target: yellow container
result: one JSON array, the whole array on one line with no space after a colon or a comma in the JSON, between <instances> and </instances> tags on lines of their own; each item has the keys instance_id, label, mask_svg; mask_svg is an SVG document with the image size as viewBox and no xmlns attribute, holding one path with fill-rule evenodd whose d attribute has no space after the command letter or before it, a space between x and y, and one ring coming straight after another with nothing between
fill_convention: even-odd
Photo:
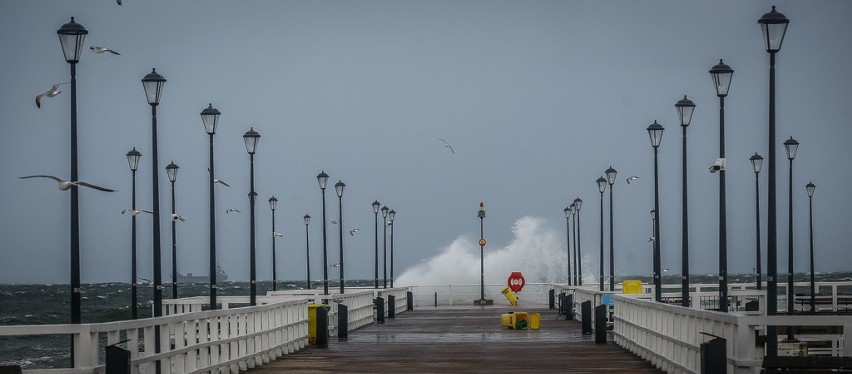
<instances>
[{"instance_id":1,"label":"yellow container","mask_svg":"<svg viewBox=\"0 0 852 374\"><path fill-rule=\"evenodd\" d=\"M502 289L501 292L507 299L509 301L511 305L517 305L517 301L518 299L517 297L511 289L507 286Z\"/></svg>"},{"instance_id":2,"label":"yellow container","mask_svg":"<svg viewBox=\"0 0 852 374\"><path fill-rule=\"evenodd\" d=\"M316 344L317 330L317 308L329 308L329 306L324 304L308 304L308 324L309 344Z\"/></svg>"},{"instance_id":3,"label":"yellow container","mask_svg":"<svg viewBox=\"0 0 852 374\"><path fill-rule=\"evenodd\" d=\"M529 316L527 312L512 312L514 313L501 314L501 325L510 329L524 329L528 328L530 323Z\"/></svg>"},{"instance_id":4,"label":"yellow container","mask_svg":"<svg viewBox=\"0 0 852 374\"><path fill-rule=\"evenodd\" d=\"M643 287L641 280L624 280L622 284L623 294L641 294Z\"/></svg>"},{"instance_id":5,"label":"yellow container","mask_svg":"<svg viewBox=\"0 0 852 374\"><path fill-rule=\"evenodd\" d=\"M530 329L537 330L540 328L540 323L541 317L540 313L531 313L530 316L530 321L529 325Z\"/></svg>"}]
</instances>

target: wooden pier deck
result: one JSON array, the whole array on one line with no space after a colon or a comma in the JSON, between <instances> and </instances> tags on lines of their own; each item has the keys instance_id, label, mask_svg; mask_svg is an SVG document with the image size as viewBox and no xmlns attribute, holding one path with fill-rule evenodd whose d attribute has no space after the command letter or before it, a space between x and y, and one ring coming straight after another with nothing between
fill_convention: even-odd
<instances>
[{"instance_id":1,"label":"wooden pier deck","mask_svg":"<svg viewBox=\"0 0 852 374\"><path fill-rule=\"evenodd\" d=\"M257 374L290 372L309 373L341 372L350 373L449 373L472 372L503 373L534 373L547 372L570 373L618 372L629 373L662 373L649 363L611 342L596 345L592 335L582 335L579 321L556 320L556 311L543 308L505 307L495 306L485 307L471 306L467 307L425 307L399 314L382 325L374 324L349 332L349 339L341 342L332 336L328 348L317 348L312 346L250 371ZM541 314L541 330L511 330L500 326L500 315L510 311L537 312Z\"/></svg>"}]
</instances>

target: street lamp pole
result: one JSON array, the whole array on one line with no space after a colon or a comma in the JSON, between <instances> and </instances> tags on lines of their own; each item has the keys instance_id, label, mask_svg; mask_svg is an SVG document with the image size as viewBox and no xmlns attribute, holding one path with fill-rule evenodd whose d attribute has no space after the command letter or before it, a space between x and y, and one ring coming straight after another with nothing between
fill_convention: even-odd
<instances>
[{"instance_id":1,"label":"street lamp pole","mask_svg":"<svg viewBox=\"0 0 852 374\"><path fill-rule=\"evenodd\" d=\"M794 276L793 241L793 214L792 191L793 167L793 161L796 155L799 144L794 138L791 137L783 143L789 163L788 194L788 263L787 286L787 311L788 315L794 315ZM791 327L788 331L788 339L793 340L793 330Z\"/></svg>"},{"instance_id":2,"label":"street lamp pole","mask_svg":"<svg viewBox=\"0 0 852 374\"><path fill-rule=\"evenodd\" d=\"M573 252L573 285L579 285L578 278L579 278L578 265L578 259L576 243L576 224L575 226L576 218L576 207L573 203L569 207L571 214L570 226L574 234L571 238L570 242Z\"/></svg>"},{"instance_id":3,"label":"street lamp pole","mask_svg":"<svg viewBox=\"0 0 852 374\"><path fill-rule=\"evenodd\" d=\"M655 121L653 124L649 125L647 129L650 138L654 153L654 205L655 217L654 224L653 274L655 290L655 301L662 302L661 293L662 295L661 276L661 254L660 245L661 239L659 227L659 215L660 211L659 206L659 186L658 163L658 149L661 143L664 127Z\"/></svg>"},{"instance_id":4,"label":"street lamp pole","mask_svg":"<svg viewBox=\"0 0 852 374\"><path fill-rule=\"evenodd\" d=\"M755 153L750 159L755 176L755 201L756 223L755 227L756 241L756 289L761 291L762 287L761 256L760 224L760 211L759 174L761 170L763 159L759 154Z\"/></svg>"},{"instance_id":5,"label":"street lamp pole","mask_svg":"<svg viewBox=\"0 0 852 374\"><path fill-rule=\"evenodd\" d=\"M268 199L268 202L271 210L272 228L272 287L273 291L277 290L277 274L276 247L276 235L275 216L275 212L277 205L278 199L273 196Z\"/></svg>"},{"instance_id":6,"label":"street lamp pole","mask_svg":"<svg viewBox=\"0 0 852 374\"><path fill-rule=\"evenodd\" d=\"M217 309L216 248L215 217L215 202L214 179L215 174L214 163L214 136L218 122L219 117L221 113L210 104L207 108L203 109L200 113L205 130L209 137L209 238L209 275L210 279L209 284L209 307L211 311Z\"/></svg>"},{"instance_id":7,"label":"street lamp pole","mask_svg":"<svg viewBox=\"0 0 852 374\"><path fill-rule=\"evenodd\" d=\"M682 128L682 268L681 305L685 307L690 307L689 288L689 252L688 247L689 243L688 230L687 163L687 127L690 125L695 105L685 94L683 99L678 101L675 105Z\"/></svg>"},{"instance_id":8,"label":"street lamp pole","mask_svg":"<svg viewBox=\"0 0 852 374\"><path fill-rule=\"evenodd\" d=\"M163 86L167 80L153 69L152 72L146 75L142 80L143 85L148 103L151 107L152 119L152 190L153 234L153 263L154 291L153 316L158 317L162 315L162 295L161 266L160 212L159 199L158 157L157 142L157 124L156 109L159 103ZM157 350L159 353L159 341L157 341Z\"/></svg>"},{"instance_id":9,"label":"street lamp pole","mask_svg":"<svg viewBox=\"0 0 852 374\"><path fill-rule=\"evenodd\" d=\"M131 232L131 319L137 319L138 317L137 266L137 252L136 225L136 215L131 214L132 225ZM136 172L138 169L141 153L134 148L126 154L126 155L132 174L132 201L131 210L136 210Z\"/></svg>"},{"instance_id":10,"label":"street lamp pole","mask_svg":"<svg viewBox=\"0 0 852 374\"><path fill-rule=\"evenodd\" d=\"M381 213L383 217L383 288L387 289L387 228L388 224L387 219L388 213L390 209L386 206L381 207Z\"/></svg>"},{"instance_id":11,"label":"street lamp pole","mask_svg":"<svg viewBox=\"0 0 852 374\"><path fill-rule=\"evenodd\" d=\"M179 166L173 162L166 166L167 176L171 184L171 223L172 245L172 299L177 299L177 252L176 229L176 222L178 219L176 213L175 186L176 178Z\"/></svg>"},{"instance_id":12,"label":"street lamp pole","mask_svg":"<svg viewBox=\"0 0 852 374\"><path fill-rule=\"evenodd\" d=\"M768 198L767 249L767 315L777 315L777 213L776 190L775 131L775 54L780 51L789 21L784 15L776 11L774 5L771 11L765 14L758 20L766 46L766 50L770 55L769 84L768 149ZM767 356L773 357L777 356L777 326L767 326Z\"/></svg>"},{"instance_id":13,"label":"street lamp pole","mask_svg":"<svg viewBox=\"0 0 852 374\"><path fill-rule=\"evenodd\" d=\"M607 181L610 187L609 191L610 201L610 264L609 274L610 282L610 291L614 291L615 287L614 286L614 239L613 216L613 188L617 175L617 171L610 166L605 172Z\"/></svg>"},{"instance_id":14,"label":"street lamp pole","mask_svg":"<svg viewBox=\"0 0 852 374\"><path fill-rule=\"evenodd\" d=\"M580 216L580 211L582 204L582 200L578 197L572 202L575 207L576 225L574 232L574 236L576 243L575 248L576 254L576 258L575 262L577 266L577 271L578 285L582 285L583 282L582 277L582 260L581 241Z\"/></svg>"},{"instance_id":15,"label":"street lamp pole","mask_svg":"<svg viewBox=\"0 0 852 374\"><path fill-rule=\"evenodd\" d=\"M810 311L812 314L816 312L815 307L815 294L816 290L815 286L814 265L814 252L813 229L813 218L812 199L816 186L810 181L806 186L806 190L808 195L809 205L809 230L810 252Z\"/></svg>"},{"instance_id":16,"label":"street lamp pole","mask_svg":"<svg viewBox=\"0 0 852 374\"><path fill-rule=\"evenodd\" d=\"M600 176L596 181L599 190L600 196L600 242L599 265L599 291L604 291L604 204L603 195L606 189L607 184L607 180Z\"/></svg>"},{"instance_id":17,"label":"street lamp pole","mask_svg":"<svg viewBox=\"0 0 852 374\"><path fill-rule=\"evenodd\" d=\"M255 204L256 194L254 184L254 156L256 152L256 146L261 136L251 127L243 136L245 144L246 150L250 157L250 190L249 194L250 212L250 306L256 306L256 239L255 220L256 216L255 211Z\"/></svg>"},{"instance_id":18,"label":"street lamp pole","mask_svg":"<svg viewBox=\"0 0 852 374\"><path fill-rule=\"evenodd\" d=\"M324 295L328 295L328 270L327 247L327 237L326 224L327 220L326 215L326 205L325 192L327 185L328 175L322 171L316 176L317 180L322 192L322 222L323 244L323 283Z\"/></svg>"},{"instance_id":19,"label":"street lamp pole","mask_svg":"<svg viewBox=\"0 0 852 374\"><path fill-rule=\"evenodd\" d=\"M573 280L572 276L571 259L572 255L571 250L570 231L571 225L570 220L571 216L571 212L570 205L563 210L566 220L566 250L567 258L568 280L568 284L572 286Z\"/></svg>"},{"instance_id":20,"label":"street lamp pole","mask_svg":"<svg viewBox=\"0 0 852 374\"><path fill-rule=\"evenodd\" d=\"M311 219L310 215L306 214L303 218L305 226L306 240L306 275L307 285L306 289L311 290L310 263L310 256L309 233L309 224Z\"/></svg>"},{"instance_id":21,"label":"street lamp pole","mask_svg":"<svg viewBox=\"0 0 852 374\"><path fill-rule=\"evenodd\" d=\"M76 65L79 61L85 38L88 32L81 24L75 22L73 16L70 21L59 28L57 32L66 62L70 64L71 108L71 127L70 131L71 143L71 173L70 177L72 181L78 181L77 132L76 77ZM79 227L79 209L78 190L75 186L71 191L70 234L71 280L71 324L81 324L80 260ZM73 367L73 343L72 345L71 363Z\"/></svg>"},{"instance_id":22,"label":"street lamp pole","mask_svg":"<svg viewBox=\"0 0 852 374\"><path fill-rule=\"evenodd\" d=\"M727 262L727 240L726 217L726 187L725 168L721 167L719 171L719 270L719 309L724 312L728 312ZM719 157L724 163L725 155L724 109L724 100L728 93L734 70L720 59L719 63L711 68L709 72L713 80L717 95L719 98L720 115L719 119L720 137L720 153Z\"/></svg>"},{"instance_id":23,"label":"street lamp pole","mask_svg":"<svg viewBox=\"0 0 852 374\"><path fill-rule=\"evenodd\" d=\"M375 239L375 243L374 270L374 275L375 283L374 285L375 289L379 289L378 276L378 215L381 204L377 200L372 203L372 208L374 212Z\"/></svg>"},{"instance_id":24,"label":"street lamp pole","mask_svg":"<svg viewBox=\"0 0 852 374\"><path fill-rule=\"evenodd\" d=\"M343 234L343 227L344 223L342 213L342 198L345 186L346 186L343 182L339 180L335 185L335 190L337 195L339 199L339 217L338 221L339 231L339 245L340 269L339 273L340 277L340 293L343 294L345 290L344 285L344 257Z\"/></svg>"},{"instance_id":25,"label":"street lamp pole","mask_svg":"<svg viewBox=\"0 0 852 374\"><path fill-rule=\"evenodd\" d=\"M484 247L485 243L484 234L484 219L486 215L483 202L481 202L480 207L478 213L478 217L480 220L480 242L479 240L481 259L480 263L481 267L481 292L480 303L485 304L484 283Z\"/></svg>"},{"instance_id":26,"label":"street lamp pole","mask_svg":"<svg viewBox=\"0 0 852 374\"><path fill-rule=\"evenodd\" d=\"M391 210L388 214L389 224L391 228L390 241L391 250L390 251L390 287L393 288L394 286L394 228L395 214L396 214L395 210Z\"/></svg>"}]
</instances>

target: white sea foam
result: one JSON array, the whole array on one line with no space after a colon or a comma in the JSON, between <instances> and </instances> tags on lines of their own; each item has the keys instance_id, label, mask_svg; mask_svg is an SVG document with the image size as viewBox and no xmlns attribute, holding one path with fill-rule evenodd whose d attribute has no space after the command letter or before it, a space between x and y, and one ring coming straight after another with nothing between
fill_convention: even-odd
<instances>
[{"instance_id":1,"label":"white sea foam","mask_svg":"<svg viewBox=\"0 0 852 374\"><path fill-rule=\"evenodd\" d=\"M497 243L488 243L485 249L485 284L504 284L512 271L521 271L527 282L564 282L567 274L565 238L548 227L545 219L526 216L517 220L512 228L513 238L504 247L499 247ZM446 247L442 248L439 254L404 271L395 281L399 286L461 284L478 284L480 280L480 258L478 238L461 235ZM584 256L583 265L585 274L591 274L592 264L587 264L588 256ZM595 282L594 276L587 276L583 282Z\"/></svg>"}]
</instances>

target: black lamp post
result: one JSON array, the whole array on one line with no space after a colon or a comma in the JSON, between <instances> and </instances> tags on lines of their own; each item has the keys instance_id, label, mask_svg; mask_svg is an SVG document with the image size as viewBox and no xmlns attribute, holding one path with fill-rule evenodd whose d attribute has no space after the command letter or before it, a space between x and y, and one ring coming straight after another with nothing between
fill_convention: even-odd
<instances>
[{"instance_id":1,"label":"black lamp post","mask_svg":"<svg viewBox=\"0 0 852 374\"><path fill-rule=\"evenodd\" d=\"M254 156L256 152L256 146L261 136L252 128L243 135L246 150L250 157L250 190L249 194L250 212L250 305L256 305L256 255L255 216L255 203L256 193L254 187Z\"/></svg>"},{"instance_id":2,"label":"black lamp post","mask_svg":"<svg viewBox=\"0 0 852 374\"><path fill-rule=\"evenodd\" d=\"M650 241L652 245L652 252L654 252L656 247L655 243L657 238L655 236L656 231L657 227L656 222L656 210L651 208L650 212L650 216L652 223L652 234L650 238Z\"/></svg>"},{"instance_id":3,"label":"black lamp post","mask_svg":"<svg viewBox=\"0 0 852 374\"><path fill-rule=\"evenodd\" d=\"M275 211L277 207L278 199L273 196L268 199L269 206L271 210L272 226L272 287L273 291L277 290L277 275L276 246L276 238L275 215Z\"/></svg>"},{"instance_id":4,"label":"black lamp post","mask_svg":"<svg viewBox=\"0 0 852 374\"><path fill-rule=\"evenodd\" d=\"M575 263L577 267L577 275L578 285L582 285L582 258L580 228L580 211L582 204L582 200L576 197L572 204L575 207L574 214L576 217L576 226L574 231L575 247L576 258Z\"/></svg>"},{"instance_id":5,"label":"black lamp post","mask_svg":"<svg viewBox=\"0 0 852 374\"><path fill-rule=\"evenodd\" d=\"M760 196L759 191L759 173L760 173L763 161L763 157L756 153L749 158L755 175L755 189L756 223L755 227L756 239L756 289L761 290L762 286L761 257L760 226L760 207L759 200Z\"/></svg>"},{"instance_id":6,"label":"black lamp post","mask_svg":"<svg viewBox=\"0 0 852 374\"><path fill-rule=\"evenodd\" d=\"M325 191L327 186L328 176L323 170L322 172L316 176L320 188L322 192L322 223L323 245L323 284L324 294L328 296L328 270L327 247L327 237L326 224L327 220L326 215L326 206Z\"/></svg>"},{"instance_id":7,"label":"black lamp post","mask_svg":"<svg viewBox=\"0 0 852 374\"><path fill-rule=\"evenodd\" d=\"M387 219L388 213L390 209L386 206L381 208L381 213L383 217L383 288L387 288L387 228L388 224Z\"/></svg>"},{"instance_id":8,"label":"black lamp post","mask_svg":"<svg viewBox=\"0 0 852 374\"><path fill-rule=\"evenodd\" d=\"M678 101L675 105L682 128L682 279L681 294L682 306L689 307L690 303L689 296L689 264L688 257L689 253L688 246L689 242L688 237L688 214L687 181L687 127L690 125L695 105L685 94L683 99Z\"/></svg>"},{"instance_id":9,"label":"black lamp post","mask_svg":"<svg viewBox=\"0 0 852 374\"><path fill-rule=\"evenodd\" d=\"M335 191L339 199L339 217L338 221L339 233L339 239L340 273L340 293L344 295L344 257L343 234L343 227L344 223L342 217L342 198L344 190L346 185L340 180L335 184Z\"/></svg>"},{"instance_id":10,"label":"black lamp post","mask_svg":"<svg viewBox=\"0 0 852 374\"><path fill-rule=\"evenodd\" d=\"M176 214L175 186L176 178L179 166L171 161L166 167L167 176L171 184L171 223L172 245L172 299L177 299L177 255L176 226L177 217Z\"/></svg>"},{"instance_id":11,"label":"black lamp post","mask_svg":"<svg viewBox=\"0 0 852 374\"><path fill-rule=\"evenodd\" d=\"M480 240L479 242L481 258L480 265L481 263L481 296L479 302L481 305L485 305L484 282L484 247L485 243L484 234L484 219L486 215L483 202L481 202L480 207L478 213L478 217L480 220Z\"/></svg>"},{"instance_id":12,"label":"black lamp post","mask_svg":"<svg viewBox=\"0 0 852 374\"><path fill-rule=\"evenodd\" d=\"M806 190L808 195L809 205L809 230L810 252L810 312L815 314L815 294L816 290L815 285L814 266L813 221L812 199L816 186L810 181L806 186Z\"/></svg>"},{"instance_id":13,"label":"black lamp post","mask_svg":"<svg viewBox=\"0 0 852 374\"><path fill-rule=\"evenodd\" d=\"M567 258L568 280L568 284L572 286L573 280L572 276L571 259L572 255L571 250L571 243L570 236L571 220L570 222L571 214L571 207L569 206L563 210L566 220L566 248Z\"/></svg>"},{"instance_id":14,"label":"black lamp post","mask_svg":"<svg viewBox=\"0 0 852 374\"><path fill-rule=\"evenodd\" d=\"M66 62L70 64L71 106L71 181L78 181L77 142L76 78L76 65L80 58L85 38L88 32L81 24L75 22L73 16L70 21L59 28L57 32ZM70 268L71 277L70 281L71 289L71 324L81 324L80 262L79 225L78 188L71 188L70 238L71 244L70 254L71 260ZM73 367L73 343L72 345L72 363Z\"/></svg>"},{"instance_id":15,"label":"black lamp post","mask_svg":"<svg viewBox=\"0 0 852 374\"><path fill-rule=\"evenodd\" d=\"M572 268L572 285L578 285L577 278L578 278L577 265L576 238L576 228L574 224L575 220L574 221L576 209L573 203L568 206L570 216L569 225L574 234L574 235L569 237L569 245L571 249L573 263Z\"/></svg>"},{"instance_id":16,"label":"black lamp post","mask_svg":"<svg viewBox=\"0 0 852 374\"><path fill-rule=\"evenodd\" d=\"M132 224L131 233L131 319L138 319L138 303L137 280L137 259L136 220L136 215L131 215ZM141 153L134 148L126 154L126 155L132 175L132 202L131 209L136 211L136 172L138 169Z\"/></svg>"},{"instance_id":17,"label":"black lamp post","mask_svg":"<svg viewBox=\"0 0 852 374\"><path fill-rule=\"evenodd\" d=\"M378 214L381 204L377 200L372 203L372 208L374 212L375 234L375 252L374 263L375 287L377 290L379 285L378 280Z\"/></svg>"},{"instance_id":18,"label":"black lamp post","mask_svg":"<svg viewBox=\"0 0 852 374\"><path fill-rule=\"evenodd\" d=\"M719 307L721 311L728 311L727 266L726 193L725 170L724 165L718 171L720 176L719 181L720 188L719 197ZM733 73L733 69L727 65L720 59L719 63L711 68L709 72L713 80L720 105L720 152L719 158L724 162L725 156L724 108L724 100L728 93Z\"/></svg>"},{"instance_id":19,"label":"black lamp post","mask_svg":"<svg viewBox=\"0 0 852 374\"><path fill-rule=\"evenodd\" d=\"M599 190L600 196L600 239L599 268L599 290L602 291L604 290L604 204L603 195L606 189L607 184L607 180L602 176L595 180Z\"/></svg>"},{"instance_id":20,"label":"black lamp post","mask_svg":"<svg viewBox=\"0 0 852 374\"><path fill-rule=\"evenodd\" d=\"M394 286L394 224L396 211L392 210L388 213L389 224L391 228L390 241L390 287L393 288Z\"/></svg>"},{"instance_id":21,"label":"black lamp post","mask_svg":"<svg viewBox=\"0 0 852 374\"><path fill-rule=\"evenodd\" d=\"M777 315L777 207L776 201L775 120L775 55L781 48L789 21L784 15L776 11L774 5L771 11L765 14L758 20L766 46L766 50L770 55L769 84L768 150L768 204L767 241L767 315ZM773 357L777 355L777 328L773 326L767 326L767 356Z\"/></svg>"},{"instance_id":22,"label":"black lamp post","mask_svg":"<svg viewBox=\"0 0 852 374\"><path fill-rule=\"evenodd\" d=\"M216 248L215 219L215 203L214 180L215 173L214 164L214 153L213 140L219 117L221 113L210 104L207 108L203 109L200 113L205 130L209 137L209 238L209 274L210 280L209 285L210 289L209 294L210 296L209 307L211 311L217 309Z\"/></svg>"},{"instance_id":23,"label":"black lamp post","mask_svg":"<svg viewBox=\"0 0 852 374\"><path fill-rule=\"evenodd\" d=\"M662 291L661 280L661 255L660 244L661 240L659 226L660 228L659 219L659 198L658 155L658 149L661 143L664 127L656 122L648 126L647 130L650 138L654 153L654 210L656 213L654 224L654 234L653 269L653 274L655 289L655 299L658 303L662 301L661 295Z\"/></svg>"},{"instance_id":24,"label":"black lamp post","mask_svg":"<svg viewBox=\"0 0 852 374\"><path fill-rule=\"evenodd\" d=\"M799 144L796 140L791 137L783 143L785 148L786 154L789 161L788 208L788 263L787 286L787 314L791 316L794 312L794 274L793 251L793 215L792 192L793 166L793 161L796 155ZM792 329L788 329L788 338L792 339L793 336Z\"/></svg>"},{"instance_id":25,"label":"black lamp post","mask_svg":"<svg viewBox=\"0 0 852 374\"><path fill-rule=\"evenodd\" d=\"M309 290L312 288L310 274L310 256L309 233L309 226L311 219L310 215L306 214L303 218L305 226L306 240L306 271L307 289Z\"/></svg>"},{"instance_id":26,"label":"black lamp post","mask_svg":"<svg viewBox=\"0 0 852 374\"><path fill-rule=\"evenodd\" d=\"M609 193L610 197L610 270L609 276L610 280L610 291L614 291L614 280L615 282L614 273L614 240L613 217L613 186L617 177L617 171L610 166L605 172L607 182L610 187Z\"/></svg>"},{"instance_id":27,"label":"black lamp post","mask_svg":"<svg viewBox=\"0 0 852 374\"><path fill-rule=\"evenodd\" d=\"M163 76L157 73L153 68L152 72L146 75L142 80L143 85L148 103L151 107L152 117L152 183L153 241L154 303L153 305L155 318L161 316L162 310L162 295L161 268L160 237L159 192L157 136L157 124L156 109L159 103L163 87L166 80Z\"/></svg>"}]
</instances>

